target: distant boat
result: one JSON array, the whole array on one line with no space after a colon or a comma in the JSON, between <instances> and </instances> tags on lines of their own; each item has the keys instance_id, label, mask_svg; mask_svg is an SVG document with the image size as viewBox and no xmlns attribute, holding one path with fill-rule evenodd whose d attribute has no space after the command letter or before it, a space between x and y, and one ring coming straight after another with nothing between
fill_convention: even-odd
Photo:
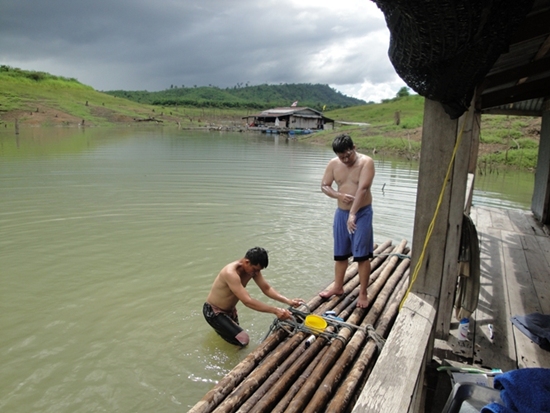
<instances>
[{"instance_id":1,"label":"distant boat","mask_svg":"<svg viewBox=\"0 0 550 413\"><path fill-rule=\"evenodd\" d=\"M314 133L313 132L311 129L296 129L294 130L290 130L288 133L291 135L302 135Z\"/></svg>"}]
</instances>

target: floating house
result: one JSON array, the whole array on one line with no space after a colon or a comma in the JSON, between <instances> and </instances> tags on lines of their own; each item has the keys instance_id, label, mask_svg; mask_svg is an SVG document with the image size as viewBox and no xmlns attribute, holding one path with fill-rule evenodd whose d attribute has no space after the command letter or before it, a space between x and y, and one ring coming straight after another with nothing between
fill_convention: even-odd
<instances>
[{"instance_id":1,"label":"floating house","mask_svg":"<svg viewBox=\"0 0 550 413\"><path fill-rule=\"evenodd\" d=\"M250 115L242 118L245 119L249 129L264 131L279 131L283 133L287 133L291 131L299 131L308 130L313 131L329 129L333 129L334 125L334 120L327 118L320 112L314 109L307 107L280 107L265 110L258 114Z\"/></svg>"}]
</instances>

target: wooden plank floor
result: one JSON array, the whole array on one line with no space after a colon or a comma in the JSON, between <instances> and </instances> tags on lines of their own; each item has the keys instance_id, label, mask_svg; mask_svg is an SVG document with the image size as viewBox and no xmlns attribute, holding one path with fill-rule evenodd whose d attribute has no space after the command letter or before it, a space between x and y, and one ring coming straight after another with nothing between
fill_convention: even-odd
<instances>
[{"instance_id":1,"label":"wooden plank floor","mask_svg":"<svg viewBox=\"0 0 550 413\"><path fill-rule=\"evenodd\" d=\"M441 345L441 340L436 340L436 348L451 348L452 353L468 360L477 367L491 368L499 368L505 371L528 367L539 367L550 368L550 352L543 350L515 327L509 319L513 316L534 313L550 314L550 237L544 228L536 222L530 211L481 207L472 207L471 216L476 226L480 243L481 263L481 286L478 306L470 321L469 342L456 341L458 320L453 318L449 340Z\"/></svg>"}]
</instances>

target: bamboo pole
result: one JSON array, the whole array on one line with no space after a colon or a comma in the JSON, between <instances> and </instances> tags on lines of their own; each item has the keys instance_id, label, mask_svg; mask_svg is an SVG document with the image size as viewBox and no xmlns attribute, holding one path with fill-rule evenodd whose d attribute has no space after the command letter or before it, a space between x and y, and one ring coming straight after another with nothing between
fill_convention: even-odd
<instances>
[{"instance_id":1,"label":"bamboo pole","mask_svg":"<svg viewBox=\"0 0 550 413\"><path fill-rule=\"evenodd\" d=\"M218 406L212 411L216 413L227 412L234 412L248 399L277 368L279 362L283 359L291 356L292 351L294 351L299 343L305 339L306 333L300 332L291 337L290 339L268 355L254 371L250 372L246 378L236 386L233 386L231 394L220 402ZM356 273L357 269L351 268L350 273ZM309 302L308 307L312 307ZM224 394L227 395L227 390Z\"/></svg>"},{"instance_id":2,"label":"bamboo pole","mask_svg":"<svg viewBox=\"0 0 550 413\"><path fill-rule=\"evenodd\" d=\"M322 336L319 336L305 354L288 368L284 372L261 397L255 400L255 404L250 411L259 413L269 411L275 403L283 398L291 386L297 391L299 390L295 388L297 379L303 382L311 375L312 366L315 366L323 359L327 349L326 344L328 339ZM333 330L332 326L330 329Z\"/></svg>"},{"instance_id":3,"label":"bamboo pole","mask_svg":"<svg viewBox=\"0 0 550 413\"><path fill-rule=\"evenodd\" d=\"M349 342L342 354L325 377L319 388L324 390L316 392L303 412L317 412L321 406L325 406L328 401L339 385L345 373L363 346L365 341L369 338L368 333L364 330L358 330ZM405 259L398 266L386 283L383 289L379 294L372 308L361 325L364 329L367 325L373 325L383 312L392 295L402 278L404 273L410 264L410 259Z\"/></svg>"},{"instance_id":4,"label":"bamboo pole","mask_svg":"<svg viewBox=\"0 0 550 413\"><path fill-rule=\"evenodd\" d=\"M258 391L258 395L251 396L250 400L247 400L246 405L243 404L238 412L246 412L253 408L254 410L259 412L266 411L267 407L263 406L270 406L279 399L289 387L303 371L307 370L308 366L312 364L317 364L321 359L319 356L319 352L325 345L328 340L325 336L319 336L310 347L300 358L288 357L297 360L293 363L285 363L278 373L276 378L267 378L262 385L264 388ZM347 309L339 310L339 316L346 318L356 309L350 302ZM332 326L326 329L329 333L335 330ZM264 402L259 403L256 401L261 399L265 396Z\"/></svg>"},{"instance_id":5,"label":"bamboo pole","mask_svg":"<svg viewBox=\"0 0 550 413\"><path fill-rule=\"evenodd\" d=\"M305 339L292 355L292 357L288 357L279 367L241 407L237 413L256 412L260 413L268 411L280 398L289 387L293 385L297 377L301 377L308 366L315 365L319 359L317 356L320 351L325 348L325 344L327 340L323 337L318 337L306 350Z\"/></svg>"},{"instance_id":6,"label":"bamboo pole","mask_svg":"<svg viewBox=\"0 0 550 413\"><path fill-rule=\"evenodd\" d=\"M392 240L388 240L378 246L375 246L374 257L371 262L371 271L374 271L381 263L385 261L386 257L387 250L392 248L391 243L392 245ZM317 295L317 296L311 301L319 306L322 304L327 307L327 303L335 303L342 299L342 297L345 297L346 293L341 296L335 296L325 302L325 299ZM348 268L345 275L344 280L344 287L351 279L352 281L357 273L357 263L352 263ZM332 288L335 282L331 282L324 290L328 290ZM327 310L327 308L323 308L323 312Z\"/></svg>"},{"instance_id":7,"label":"bamboo pole","mask_svg":"<svg viewBox=\"0 0 550 413\"><path fill-rule=\"evenodd\" d=\"M277 346L282 339L288 335L284 330L278 330L268 337L255 351L251 353L232 370L195 405L188 413L208 413L220 403L259 363L259 362Z\"/></svg>"},{"instance_id":8,"label":"bamboo pole","mask_svg":"<svg viewBox=\"0 0 550 413\"><path fill-rule=\"evenodd\" d=\"M329 347L323 346L318 355L294 381L293 383L289 383L290 389L288 389L284 395L273 408L270 413L283 413L290 402L294 397L304 383L311 375L317 364L324 356ZM253 413L262 413L270 410L263 410L255 409Z\"/></svg>"},{"instance_id":9,"label":"bamboo pole","mask_svg":"<svg viewBox=\"0 0 550 413\"><path fill-rule=\"evenodd\" d=\"M333 341L329 349L321 362L319 362L312 375L312 379L304 384L288 406L286 412L303 412L304 407L318 388L327 371L332 367L345 346L351 334L350 329L344 329L338 334L341 339ZM390 261L382 273L374 283L370 285L368 294L369 308L391 274L394 267L398 260L398 256L394 256ZM352 323L357 324L356 320L362 319L367 310L363 308L356 308L350 317ZM405 247L406 241L403 241L397 249L397 253L402 252Z\"/></svg>"},{"instance_id":10,"label":"bamboo pole","mask_svg":"<svg viewBox=\"0 0 550 413\"><path fill-rule=\"evenodd\" d=\"M251 411L256 412L261 412L270 410L277 401L282 398L291 386L297 391L294 384L298 377L303 377L303 371L308 370L309 366L318 364L324 357L320 357L319 350L325 348L327 339L321 336L317 338L313 344L304 355L292 363L285 363L275 377L271 377L266 380L260 389L243 404L239 410L239 413ZM338 316L345 319L357 309L353 301L349 302L342 301L336 308ZM382 265L378 270L384 268Z\"/></svg>"},{"instance_id":11,"label":"bamboo pole","mask_svg":"<svg viewBox=\"0 0 550 413\"><path fill-rule=\"evenodd\" d=\"M275 348L288 336L287 332L279 328L270 335L252 352L236 366L203 397L188 413L210 413L244 380L265 357L270 355ZM312 300L307 303L307 307L312 310L316 309L318 305Z\"/></svg>"},{"instance_id":12,"label":"bamboo pole","mask_svg":"<svg viewBox=\"0 0 550 413\"><path fill-rule=\"evenodd\" d=\"M284 341L288 334L284 330L280 329L272 333L256 350L251 353L229 373L213 388L191 409L189 413L208 413L219 407L218 411L234 411L238 406L243 404L253 391L259 387L273 371L277 369L277 364L283 359L290 357L297 360L303 352L299 349L295 356L296 343L305 340L305 334L299 332L298 338ZM308 310L322 313L327 310L334 308L338 310L338 314L344 315L343 309L352 305L357 293L355 293L355 297L334 297L338 300L326 300L317 295L307 303ZM376 247L375 256L370 264L374 271L370 281L374 282L381 271L385 270L387 263L387 254L394 250L390 240ZM346 274L347 281L357 278L357 266L350 265ZM315 341L323 350L323 337ZM285 370L283 369L276 374L280 375ZM226 407L220 407L224 402ZM273 351L276 347L278 351ZM258 367L261 363L262 368ZM306 366L306 370L310 367Z\"/></svg>"},{"instance_id":13,"label":"bamboo pole","mask_svg":"<svg viewBox=\"0 0 550 413\"><path fill-rule=\"evenodd\" d=\"M359 277L356 276L344 284L344 294L341 296L336 296L319 306L317 313L322 314L328 310L332 310L336 312L338 316L345 319L345 317L340 313L346 308L354 303L359 293ZM389 261L384 258L379 260L375 269L371 272L371 276L369 279L369 286L376 282L379 276L385 269ZM383 252L389 253L393 251L394 247L390 247Z\"/></svg>"},{"instance_id":14,"label":"bamboo pole","mask_svg":"<svg viewBox=\"0 0 550 413\"><path fill-rule=\"evenodd\" d=\"M341 296L335 296L320 305L317 313L321 314L329 310L334 310L338 308L342 308L355 301L358 295L360 282L358 276L350 279L344 284L344 294ZM384 249L378 249L378 255L371 263L371 274L369 278L369 285L376 281L380 273L384 270L388 263L387 257L394 251L395 246L390 245ZM358 275L356 271L354 275ZM357 269L356 265L354 268Z\"/></svg>"},{"instance_id":15,"label":"bamboo pole","mask_svg":"<svg viewBox=\"0 0 550 413\"><path fill-rule=\"evenodd\" d=\"M378 349L373 340L369 340L357 358L353 366L331 400L325 411L327 413L340 413L349 411L350 402L354 403L360 393L359 389L363 388L365 382L374 364L374 360L378 353ZM385 313L379 320L376 327L376 332L385 337L388 335L392 324L398 312L399 304L405 293L408 285L410 266L405 273L391 297Z\"/></svg>"},{"instance_id":16,"label":"bamboo pole","mask_svg":"<svg viewBox=\"0 0 550 413\"><path fill-rule=\"evenodd\" d=\"M295 334L286 341L277 347L269 356L265 358L259 366L252 372L233 390L229 396L225 398L213 412L217 413L228 412L235 412L253 393L276 369L280 361L288 357L295 348L304 340L306 333L300 332Z\"/></svg>"}]
</instances>

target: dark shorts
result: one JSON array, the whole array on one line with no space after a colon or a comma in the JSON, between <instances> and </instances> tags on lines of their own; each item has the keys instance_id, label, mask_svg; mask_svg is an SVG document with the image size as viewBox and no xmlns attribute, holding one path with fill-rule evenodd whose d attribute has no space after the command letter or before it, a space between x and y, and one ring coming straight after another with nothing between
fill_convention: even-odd
<instances>
[{"instance_id":1,"label":"dark shorts","mask_svg":"<svg viewBox=\"0 0 550 413\"><path fill-rule=\"evenodd\" d=\"M358 210L356 214L356 231L352 234L348 233L347 222L349 215L349 211L338 208L335 213L333 226L334 248L334 261L340 261L346 260L353 255L354 261L358 262L365 261L373 257L373 251L374 247L372 221L373 215L372 206L368 205Z\"/></svg>"},{"instance_id":2,"label":"dark shorts","mask_svg":"<svg viewBox=\"0 0 550 413\"><path fill-rule=\"evenodd\" d=\"M228 312L215 308L208 303L204 303L203 310L203 315L208 323L223 339L230 343L235 345L244 346L248 344L248 342L244 343L238 339L243 336L242 332L244 331L239 325L237 311L235 308L232 312Z\"/></svg>"}]
</instances>

